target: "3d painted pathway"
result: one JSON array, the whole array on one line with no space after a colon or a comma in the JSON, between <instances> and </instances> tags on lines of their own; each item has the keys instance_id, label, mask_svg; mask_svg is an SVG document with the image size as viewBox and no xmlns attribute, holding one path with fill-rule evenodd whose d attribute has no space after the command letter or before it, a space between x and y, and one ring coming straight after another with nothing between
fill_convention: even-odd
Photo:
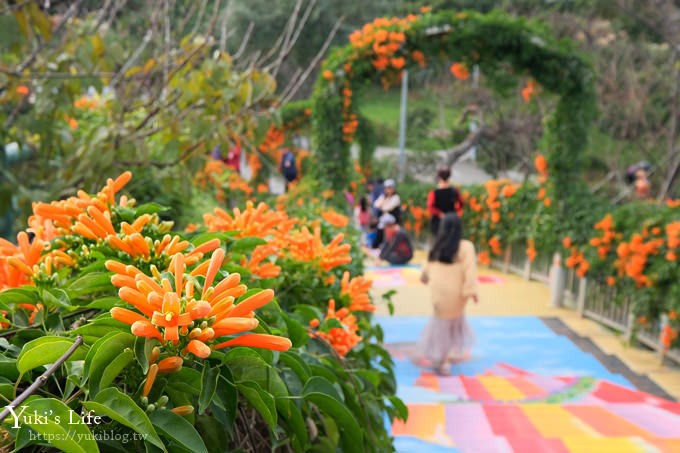
<instances>
[{"instance_id":1,"label":"3d painted pathway","mask_svg":"<svg viewBox=\"0 0 680 453\"><path fill-rule=\"evenodd\" d=\"M583 351L566 336L556 333L546 321L534 316L470 316L478 340L470 360L453 367L453 377L440 377L416 366L408 358L428 318L424 316L379 316L385 332L385 340L395 361L399 395L409 407L410 417L406 423L396 422L392 427L397 452L469 452L473 453L518 452L680 452L680 404L639 391L622 375L610 372L595 356ZM399 288L417 285L418 268L372 268L367 273L377 288ZM502 277L481 274L480 283L487 285L504 285ZM430 303L427 299L417 303Z\"/></svg>"}]
</instances>

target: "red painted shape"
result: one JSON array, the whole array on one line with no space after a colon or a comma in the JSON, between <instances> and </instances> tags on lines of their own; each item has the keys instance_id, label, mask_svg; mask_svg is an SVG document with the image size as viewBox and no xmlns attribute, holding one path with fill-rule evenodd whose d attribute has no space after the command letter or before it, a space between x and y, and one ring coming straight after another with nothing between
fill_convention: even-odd
<instances>
[{"instance_id":1,"label":"red painted shape","mask_svg":"<svg viewBox=\"0 0 680 453\"><path fill-rule=\"evenodd\" d=\"M544 438L531 422L530 420L517 405L485 405L484 408L487 418L495 434L506 438L514 451L519 452L564 453L569 453L569 451L560 439L548 439Z\"/></svg>"},{"instance_id":2,"label":"red painted shape","mask_svg":"<svg viewBox=\"0 0 680 453\"><path fill-rule=\"evenodd\" d=\"M469 398L474 401L485 402L491 402L496 400L486 389L480 381L476 378L472 378L464 376L460 376L461 381Z\"/></svg>"},{"instance_id":3,"label":"red painted shape","mask_svg":"<svg viewBox=\"0 0 680 453\"><path fill-rule=\"evenodd\" d=\"M636 390L632 390L622 386L605 381L600 381L596 389L592 394L594 396L608 402L619 403L641 403L645 402L647 395L644 393Z\"/></svg>"}]
</instances>

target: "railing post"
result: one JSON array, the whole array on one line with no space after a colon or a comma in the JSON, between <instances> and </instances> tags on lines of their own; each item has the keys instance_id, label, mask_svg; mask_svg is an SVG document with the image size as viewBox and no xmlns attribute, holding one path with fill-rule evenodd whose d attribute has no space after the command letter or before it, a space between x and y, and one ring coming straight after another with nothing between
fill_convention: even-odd
<instances>
[{"instance_id":1,"label":"railing post","mask_svg":"<svg viewBox=\"0 0 680 453\"><path fill-rule=\"evenodd\" d=\"M531 280L532 265L531 261L527 258L525 261L524 271L523 274L523 278L526 280Z\"/></svg>"},{"instance_id":2,"label":"railing post","mask_svg":"<svg viewBox=\"0 0 680 453\"><path fill-rule=\"evenodd\" d=\"M549 277L549 284L551 296L551 306L556 307L560 307L563 305L564 289L565 284L564 277L564 272L561 263L561 254L557 251L553 256L553 261L548 273Z\"/></svg>"},{"instance_id":3,"label":"railing post","mask_svg":"<svg viewBox=\"0 0 680 453\"><path fill-rule=\"evenodd\" d=\"M661 317L661 326L660 333L658 341L658 346L657 351L659 356L660 362L663 366L665 356L667 351L664 342L666 334L665 330L669 322L668 316L664 313Z\"/></svg>"},{"instance_id":4,"label":"railing post","mask_svg":"<svg viewBox=\"0 0 680 453\"><path fill-rule=\"evenodd\" d=\"M502 269L503 273L508 273L509 271L511 261L512 247L511 245L508 245L505 251L504 260Z\"/></svg>"},{"instance_id":5,"label":"railing post","mask_svg":"<svg viewBox=\"0 0 680 453\"><path fill-rule=\"evenodd\" d=\"M584 317L585 313L586 292L587 286L587 278L579 278L579 285L577 299L577 306L578 312L581 317Z\"/></svg>"},{"instance_id":6,"label":"railing post","mask_svg":"<svg viewBox=\"0 0 680 453\"><path fill-rule=\"evenodd\" d=\"M632 344L634 337L635 318L628 304L628 300L626 300L626 306L628 311L627 316L627 322L625 334L627 343Z\"/></svg>"}]
</instances>

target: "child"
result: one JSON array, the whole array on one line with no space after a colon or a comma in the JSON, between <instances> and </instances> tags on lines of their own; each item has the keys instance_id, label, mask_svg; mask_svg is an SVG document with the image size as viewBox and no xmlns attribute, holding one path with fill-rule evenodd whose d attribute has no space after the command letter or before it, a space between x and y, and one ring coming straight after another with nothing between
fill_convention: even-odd
<instances>
[{"instance_id":1,"label":"child","mask_svg":"<svg viewBox=\"0 0 680 453\"><path fill-rule=\"evenodd\" d=\"M466 320L464 310L468 299L478 302L476 259L474 245L469 241L462 238L462 221L455 213L448 213L442 217L439 230L421 275L421 281L430 285L434 315L423 332L418 347L420 355L430 360L436 373L440 375L450 375L451 364L462 359L473 342L473 333Z\"/></svg>"},{"instance_id":2,"label":"child","mask_svg":"<svg viewBox=\"0 0 680 453\"><path fill-rule=\"evenodd\" d=\"M386 261L391 265L405 265L413 258L413 247L410 239L406 232L401 229L393 215L389 214L385 214L381 217L380 222L384 230L385 240L381 248L379 256L381 260Z\"/></svg>"},{"instance_id":3,"label":"child","mask_svg":"<svg viewBox=\"0 0 680 453\"><path fill-rule=\"evenodd\" d=\"M361 231L361 243L366 244L368 234L370 225L371 217L371 212L369 208L369 203L366 196L360 197L359 204L355 208L354 214L356 223Z\"/></svg>"}]
</instances>

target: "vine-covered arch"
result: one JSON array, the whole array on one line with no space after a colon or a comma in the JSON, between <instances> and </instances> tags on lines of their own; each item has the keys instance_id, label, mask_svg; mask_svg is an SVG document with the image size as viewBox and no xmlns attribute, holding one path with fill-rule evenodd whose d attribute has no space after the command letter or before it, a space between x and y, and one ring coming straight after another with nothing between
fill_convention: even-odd
<instances>
[{"instance_id":1,"label":"vine-covered arch","mask_svg":"<svg viewBox=\"0 0 680 453\"><path fill-rule=\"evenodd\" d=\"M435 13L425 10L422 14L398 18L379 18L353 33L347 46L334 49L324 63L312 97L312 122L314 143L318 159L318 176L339 190L346 185L350 145L354 140L361 120L357 93L364 85L380 80L385 86L398 82L404 69L426 66L431 59L458 62L462 67L478 65L487 80L497 89L518 84L518 78L527 78L544 90L560 96L556 108L546 125L543 145L548 156L548 163L557 198L562 201L569 188L577 180L581 166L581 154L586 145L589 126L593 118L595 108L592 70L571 42L557 39L540 23L514 18L500 12L486 13L444 11Z\"/></svg>"}]
</instances>

